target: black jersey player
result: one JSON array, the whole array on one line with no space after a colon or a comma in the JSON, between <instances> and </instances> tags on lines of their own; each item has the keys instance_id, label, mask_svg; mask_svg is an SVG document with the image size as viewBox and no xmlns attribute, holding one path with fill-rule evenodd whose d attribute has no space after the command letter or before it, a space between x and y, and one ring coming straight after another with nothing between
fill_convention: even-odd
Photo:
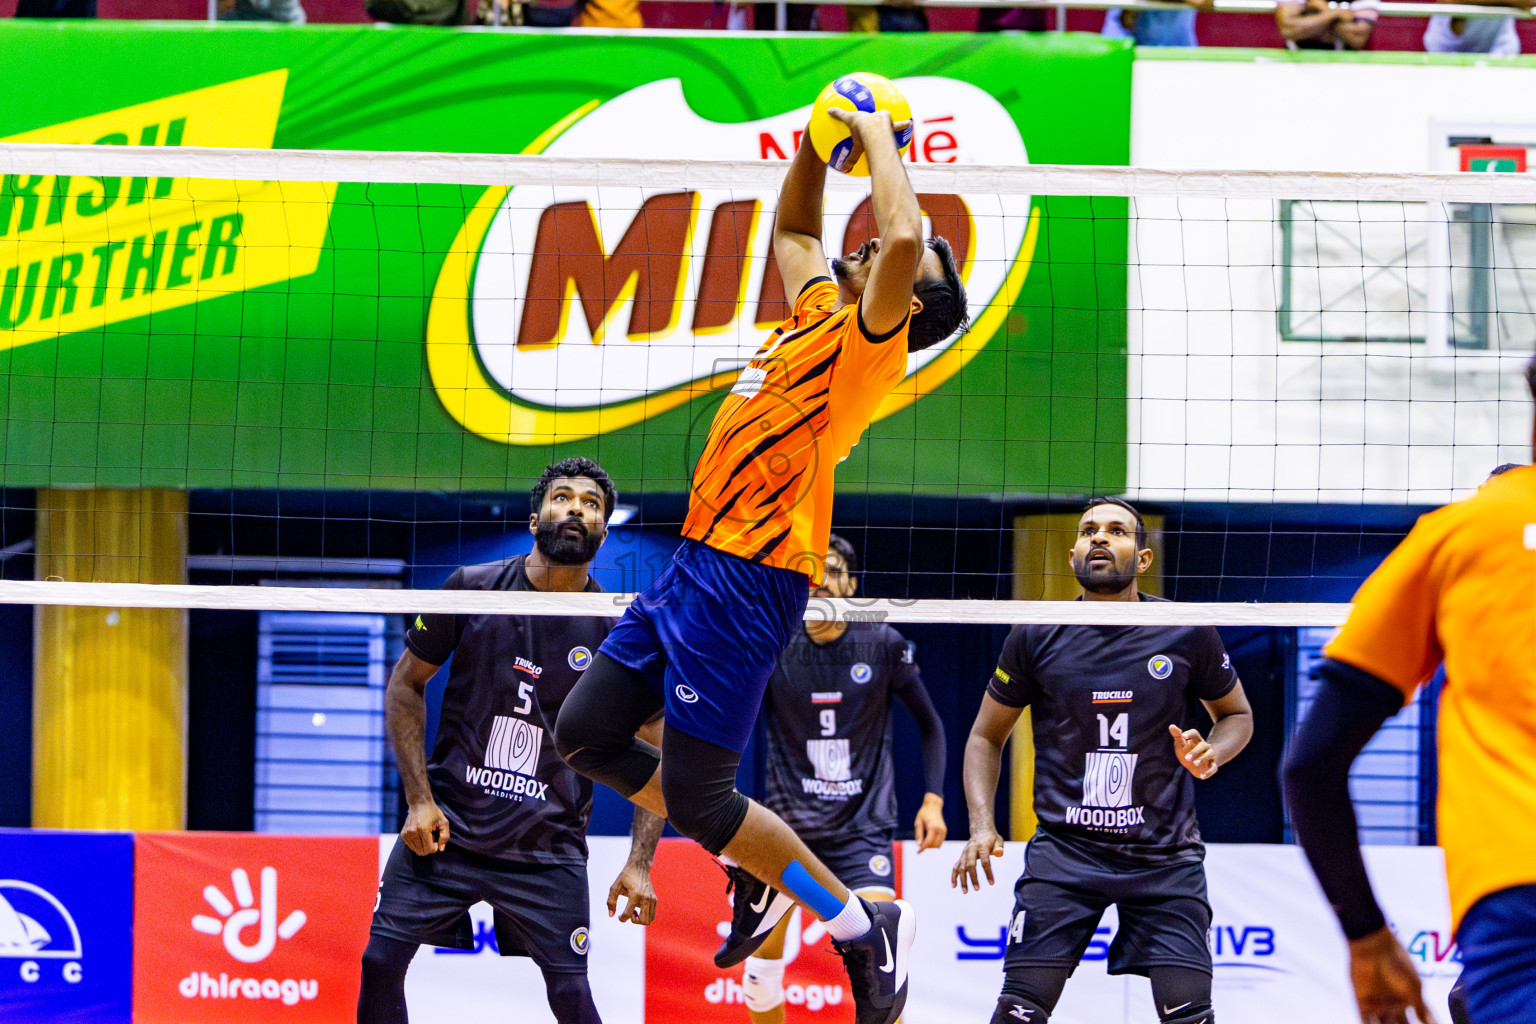
<instances>
[{"instance_id":1,"label":"black jersey player","mask_svg":"<svg viewBox=\"0 0 1536 1024\"><path fill-rule=\"evenodd\" d=\"M942 797L946 758L944 726L921 680L912 645L888 625L829 619L808 619L784 650L768 683L761 716L765 726L766 804L803 838L812 852L858 895L874 903L895 899L892 845L897 819L891 724L891 701L900 702L915 718L920 732L926 793L913 825L919 850L938 847L946 837ZM784 941L791 918L786 915L745 965L743 977L746 1004L754 1024L778 1024L784 1019ZM844 538L831 534L823 583L811 592L817 598L849 598L858 590L856 551Z\"/></svg>"},{"instance_id":2,"label":"black jersey player","mask_svg":"<svg viewBox=\"0 0 1536 1024\"><path fill-rule=\"evenodd\" d=\"M589 932L586 831L592 806L592 783L560 760L549 731L559 708L613 625L604 617L423 614L415 618L386 690L386 717L409 809L401 835L385 867L363 962L358 1024L405 1024L404 979L420 944L473 949L468 908L482 899L493 907L496 941L501 955L528 955L543 971L549 1004L559 1024L599 1024L587 979ZM536 538L533 553L503 562L457 569L445 589L512 591L600 591L588 571L614 507L615 491L604 470L586 459L567 459L548 468L533 489L530 528ZM610 915L624 896L622 919L648 925L656 908L648 873L663 821L637 807L630 860L609 892ZM424 754L425 684L453 656L431 757Z\"/></svg>"},{"instance_id":3,"label":"black jersey player","mask_svg":"<svg viewBox=\"0 0 1536 1024\"><path fill-rule=\"evenodd\" d=\"M1251 710L1215 628L1207 627L1063 626L1029 625L1012 629L968 739L963 769L972 833L951 879L964 890L978 887L978 866L992 884L991 858L1003 852L992 816L1003 746L1025 706L1032 708L1038 831L1029 843L1008 929L1004 985L992 1022L1044 1024L1110 903L1119 906L1119 930L1110 947L1109 972L1149 975L1159 1018L1166 1024L1212 1024L1211 959L1206 937L1211 918L1192 786L1241 751L1253 732ZM1137 578L1153 561L1140 514L1118 499L1095 499L1084 511L1069 559L1085 600L1152 600L1138 591ZM1214 721L1209 740L1178 726L1191 697L1202 702Z\"/></svg>"}]
</instances>

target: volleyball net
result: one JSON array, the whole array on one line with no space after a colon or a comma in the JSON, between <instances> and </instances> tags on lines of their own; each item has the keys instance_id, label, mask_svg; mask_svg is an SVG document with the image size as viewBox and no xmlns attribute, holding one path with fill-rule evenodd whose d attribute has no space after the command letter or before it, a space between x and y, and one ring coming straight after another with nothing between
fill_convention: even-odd
<instances>
[{"instance_id":1,"label":"volleyball net","mask_svg":"<svg viewBox=\"0 0 1536 1024\"><path fill-rule=\"evenodd\" d=\"M770 243L782 162L0 144L0 381L6 389L0 448L0 599L11 603L351 612L512 611L611 615L615 597L446 593L432 590L454 566L528 548L528 489L548 464L575 455L602 463L620 492L615 526L597 564L605 587L622 595L645 587L664 561L685 510L691 473L719 402L789 308ZM1317 626L1337 624L1360 568L1389 549L1419 511L1468 494L1500 463L1529 461L1531 405L1523 374L1536 342L1536 182L1487 160L1462 175L1175 171L1090 166L912 165L926 230L953 243L967 289L971 329L908 358L907 374L837 474L834 528L862 552L866 599L810 612L908 622L1128 621ZM1079 610L1042 599L1071 593L1066 555L1077 510L1095 494L1124 495L1150 515L1158 590L1200 606ZM823 242L829 256L852 251L876 233L866 180L830 176ZM184 559L171 576L140 573L143 543L164 518ZM131 541L101 536L107 508L137 517Z\"/></svg>"}]
</instances>

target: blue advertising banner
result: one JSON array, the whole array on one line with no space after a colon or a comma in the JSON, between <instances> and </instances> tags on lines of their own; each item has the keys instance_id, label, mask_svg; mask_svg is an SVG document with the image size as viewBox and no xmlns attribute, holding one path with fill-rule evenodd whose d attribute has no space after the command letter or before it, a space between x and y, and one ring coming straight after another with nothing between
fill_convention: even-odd
<instances>
[{"instance_id":1,"label":"blue advertising banner","mask_svg":"<svg viewBox=\"0 0 1536 1024\"><path fill-rule=\"evenodd\" d=\"M125 833L88 833L0 830L0 1021L26 1021L33 1024L127 1024L131 1021L132 957L133 836Z\"/></svg>"}]
</instances>

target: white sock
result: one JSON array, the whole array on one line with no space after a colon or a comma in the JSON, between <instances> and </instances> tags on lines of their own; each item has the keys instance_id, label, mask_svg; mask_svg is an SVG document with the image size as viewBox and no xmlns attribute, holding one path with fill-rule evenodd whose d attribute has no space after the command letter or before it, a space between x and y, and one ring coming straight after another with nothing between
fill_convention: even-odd
<instances>
[{"instance_id":1,"label":"white sock","mask_svg":"<svg viewBox=\"0 0 1536 1024\"><path fill-rule=\"evenodd\" d=\"M867 914L859 897L851 891L848 900L841 911L834 917L826 922L827 930L834 940L844 942L858 938L868 933L872 926L872 922Z\"/></svg>"}]
</instances>

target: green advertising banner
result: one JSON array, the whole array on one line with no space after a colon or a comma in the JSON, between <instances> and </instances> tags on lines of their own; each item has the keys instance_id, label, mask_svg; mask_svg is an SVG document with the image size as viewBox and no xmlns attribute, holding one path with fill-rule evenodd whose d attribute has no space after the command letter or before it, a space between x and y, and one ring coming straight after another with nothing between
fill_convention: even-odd
<instances>
[{"instance_id":1,"label":"green advertising banner","mask_svg":"<svg viewBox=\"0 0 1536 1024\"><path fill-rule=\"evenodd\" d=\"M0 185L0 389L4 486L498 490L522 486L557 454L595 456L630 490L683 491L717 401L787 309L769 244L775 190L758 186L653 189L560 182L507 187L210 180L188 177L142 178L6 175ZM866 69L894 78L915 111L912 164L1127 163L1132 53L1121 43L1080 36L796 36L483 32L86 23L58 26L14 21L0 25L0 142L549 154L590 158L760 160L792 155L815 94L838 74ZM954 243L970 297L971 331L909 358L908 374L837 476L844 490L940 494L1118 491L1125 483L1126 202L1122 199L920 194L931 229ZM827 251L847 252L869 236L868 198L846 191L827 194Z\"/></svg>"}]
</instances>

